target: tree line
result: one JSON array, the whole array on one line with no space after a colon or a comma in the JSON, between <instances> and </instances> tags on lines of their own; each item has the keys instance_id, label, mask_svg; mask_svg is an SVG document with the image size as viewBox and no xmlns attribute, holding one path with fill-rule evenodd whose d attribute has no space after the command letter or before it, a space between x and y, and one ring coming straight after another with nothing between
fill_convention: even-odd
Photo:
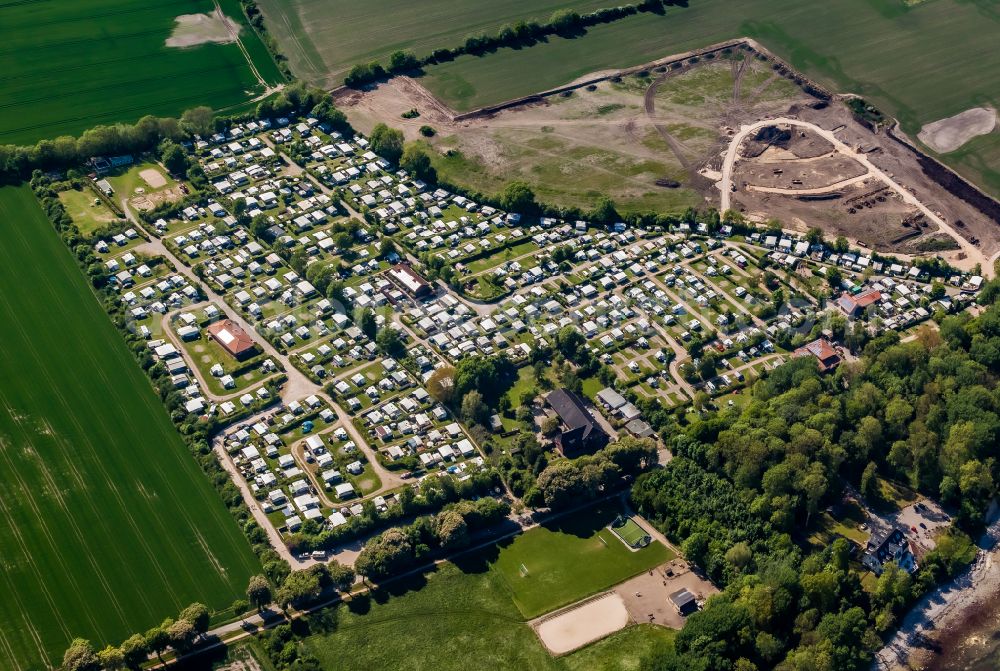
<instances>
[{"instance_id":1,"label":"tree line","mask_svg":"<svg viewBox=\"0 0 1000 671\"><path fill-rule=\"evenodd\" d=\"M583 15L572 9L556 10L547 21L523 20L503 26L494 34L481 33L467 37L464 43L452 48L439 48L424 57L417 57L409 51L393 51L385 65L377 61L359 63L353 66L343 81L347 87L358 88L393 75L415 71L422 67L451 61L462 55L480 56L502 48L530 47L552 36L568 38L582 36L588 27L613 22L642 12L663 13L665 5L684 4L678 0L643 0L639 3L599 9Z\"/></svg>"}]
</instances>

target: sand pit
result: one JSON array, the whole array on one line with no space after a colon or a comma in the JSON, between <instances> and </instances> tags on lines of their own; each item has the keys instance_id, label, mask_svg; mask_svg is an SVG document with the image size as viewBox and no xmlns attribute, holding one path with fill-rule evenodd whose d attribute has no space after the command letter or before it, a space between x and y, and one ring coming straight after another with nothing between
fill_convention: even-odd
<instances>
[{"instance_id":1,"label":"sand pit","mask_svg":"<svg viewBox=\"0 0 1000 671\"><path fill-rule=\"evenodd\" d=\"M988 134L994 130L996 123L996 110L988 107L978 107L970 109L948 118L925 125L918 134L918 138L926 145L938 153L947 153L956 150L976 136Z\"/></svg>"},{"instance_id":2,"label":"sand pit","mask_svg":"<svg viewBox=\"0 0 1000 671\"><path fill-rule=\"evenodd\" d=\"M565 654L609 635L625 627L629 622L629 615L623 600L618 594L610 593L589 601L580 607L573 606L553 616L547 616L533 624L541 641L552 654Z\"/></svg>"},{"instance_id":3,"label":"sand pit","mask_svg":"<svg viewBox=\"0 0 1000 671\"><path fill-rule=\"evenodd\" d=\"M158 170L152 168L148 168L140 171L139 175L152 189L160 188L166 185L167 183L166 177Z\"/></svg>"},{"instance_id":4,"label":"sand pit","mask_svg":"<svg viewBox=\"0 0 1000 671\"><path fill-rule=\"evenodd\" d=\"M210 14L189 14L177 16L173 33L166 41L166 46L181 48L195 46L208 43L214 43L225 44L234 42L240 31L240 25L220 12Z\"/></svg>"}]
</instances>

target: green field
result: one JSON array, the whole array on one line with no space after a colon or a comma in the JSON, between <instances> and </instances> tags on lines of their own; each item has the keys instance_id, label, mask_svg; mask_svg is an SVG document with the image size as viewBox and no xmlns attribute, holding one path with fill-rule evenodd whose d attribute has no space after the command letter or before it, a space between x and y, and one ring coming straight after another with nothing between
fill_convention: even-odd
<instances>
[{"instance_id":1,"label":"green field","mask_svg":"<svg viewBox=\"0 0 1000 671\"><path fill-rule=\"evenodd\" d=\"M676 555L658 541L637 552L630 551L616 536L604 527L612 521L621 510L617 505L607 504L602 507L572 514L526 532L502 550L493 565L510 589L514 601L526 618L532 618L591 595L672 559Z\"/></svg>"},{"instance_id":2,"label":"green field","mask_svg":"<svg viewBox=\"0 0 1000 671\"><path fill-rule=\"evenodd\" d=\"M552 38L545 43L518 50L504 49L482 57L463 56L456 61L428 68L421 82L440 98L458 110L467 110L559 86L590 72L608 68L630 66L740 36L751 36L799 69L839 92L860 93L900 120L905 131L913 136L923 124L984 104L1000 105L1000 52L995 47L1000 28L1000 5L994 0L935 0L908 7L900 0L844 0L819 6L794 0L696 0L687 7L669 7L663 16L643 14L588 29L586 36L574 39ZM994 131L945 158L948 162L996 193L1000 193L1000 132Z\"/></svg>"},{"instance_id":3,"label":"green field","mask_svg":"<svg viewBox=\"0 0 1000 671\"><path fill-rule=\"evenodd\" d=\"M604 640L563 657L553 658L548 654L507 595L502 579L473 558L458 565L445 564L437 572L395 585L392 589L377 592L373 598L361 598L335 610L336 629L332 633L315 635L306 640L306 648L319 658L324 669L342 671L367 671L372 669L458 671L470 669L521 669L533 671L633 671L639 667L639 661L658 644L671 641L675 632L650 625L634 625Z\"/></svg>"},{"instance_id":4,"label":"green field","mask_svg":"<svg viewBox=\"0 0 1000 671\"><path fill-rule=\"evenodd\" d=\"M547 20L557 9L570 8L584 12L608 6L607 0L496 0L486 3L473 0L424 0L417 2L402 0L380 0L365 3L348 0L259 0L269 31L278 41L294 75L317 85L331 87L340 85L348 71L355 63L386 59L395 50L409 50L423 56L438 48L452 48L463 44L467 36L484 32L495 33L502 25L524 19Z\"/></svg>"},{"instance_id":5,"label":"green field","mask_svg":"<svg viewBox=\"0 0 1000 671\"><path fill-rule=\"evenodd\" d=\"M4 343L0 363L0 582L4 607L0 612L0 668L19 670L55 667L71 637L83 636L97 643L114 642L149 627L193 601L201 601L213 608L225 608L244 590L249 575L260 569L249 545L179 437L160 402L27 187L0 189L0 218L6 231L0 250L0 342Z\"/></svg>"},{"instance_id":6,"label":"green field","mask_svg":"<svg viewBox=\"0 0 1000 671\"><path fill-rule=\"evenodd\" d=\"M211 0L166 0L162 2L135 3L129 0L49 0L45 2L8 2L0 4L0 87L5 94L0 102L0 143L28 143L65 134L76 134L99 123L135 120L145 115L176 115L187 108L205 104L217 109L241 103L263 91L238 45L211 43L181 48L165 46L179 15L213 12ZM275 84L282 78L262 42L242 18L239 0L220 0L225 15L244 24L240 38L266 83Z\"/></svg>"},{"instance_id":7,"label":"green field","mask_svg":"<svg viewBox=\"0 0 1000 671\"><path fill-rule=\"evenodd\" d=\"M78 191L70 189L59 193L59 198L68 213L82 234L86 236L118 220L116 214L98 198L96 193L89 188L85 187Z\"/></svg>"}]
</instances>

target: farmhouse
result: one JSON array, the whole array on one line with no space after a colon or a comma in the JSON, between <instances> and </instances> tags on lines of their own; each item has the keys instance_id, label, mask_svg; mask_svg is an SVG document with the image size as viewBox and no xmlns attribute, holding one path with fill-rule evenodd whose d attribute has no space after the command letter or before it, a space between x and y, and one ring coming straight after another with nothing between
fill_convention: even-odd
<instances>
[{"instance_id":1,"label":"farmhouse","mask_svg":"<svg viewBox=\"0 0 1000 671\"><path fill-rule=\"evenodd\" d=\"M228 353L238 360L243 360L252 356L256 349L255 343L241 327L231 320L226 320L210 325L206 330L214 340L220 344Z\"/></svg>"},{"instance_id":2,"label":"farmhouse","mask_svg":"<svg viewBox=\"0 0 1000 671\"><path fill-rule=\"evenodd\" d=\"M393 280L413 298L422 298L430 295L432 291L430 284L412 269L409 265L401 264L397 264L388 271L389 277Z\"/></svg>"},{"instance_id":3,"label":"farmhouse","mask_svg":"<svg viewBox=\"0 0 1000 671\"><path fill-rule=\"evenodd\" d=\"M609 439L608 435L594 419L581 400L575 393L566 389L556 389L548 394L545 401L555 412L561 423L560 432L554 440L565 456L571 456L587 453L592 453L606 446Z\"/></svg>"}]
</instances>

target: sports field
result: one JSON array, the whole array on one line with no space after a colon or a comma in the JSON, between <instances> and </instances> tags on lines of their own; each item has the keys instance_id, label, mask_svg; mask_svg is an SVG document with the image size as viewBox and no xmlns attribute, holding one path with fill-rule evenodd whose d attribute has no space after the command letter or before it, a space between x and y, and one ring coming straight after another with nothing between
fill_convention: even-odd
<instances>
[{"instance_id":1,"label":"sports field","mask_svg":"<svg viewBox=\"0 0 1000 671\"><path fill-rule=\"evenodd\" d=\"M793 0L699 0L686 7L668 7L664 15L643 14L588 29L586 36L574 39L552 38L547 42L519 50L504 49L482 57L462 57L453 62L431 67L420 82L457 110L467 110L559 86L585 74L604 69L629 66L741 36L751 36L808 75L838 91L862 94L900 120L906 132L915 135L922 125L982 105L1000 106L1000 52L994 47L1000 30L1000 13L995 2L961 2L957 0L937 0L907 7L903 0L848 0L820 5ZM1000 131L978 138L945 159L995 192L1000 192Z\"/></svg>"},{"instance_id":2,"label":"sports field","mask_svg":"<svg viewBox=\"0 0 1000 671\"><path fill-rule=\"evenodd\" d=\"M264 91L248 61L249 57L266 83L275 85L281 77L260 39L243 20L239 0L219 0L225 15L241 24L240 38L246 53L235 43L207 43L182 47L166 46L179 15L212 14L215 6L211 0L169 0L137 3L130 0L49 0L0 3L0 89L5 93L0 101L0 144L25 144L66 134L75 134L100 123L133 121L147 114L160 116L177 115L186 108L205 104L217 109L241 103Z\"/></svg>"},{"instance_id":3,"label":"sports field","mask_svg":"<svg viewBox=\"0 0 1000 671\"><path fill-rule=\"evenodd\" d=\"M533 671L635 671L655 646L669 645L676 632L649 624L633 625L613 635L566 656L554 658L545 649L508 596L501 578L495 571L484 569L482 556L461 560L457 566L448 562L429 575L394 583L371 598L362 597L334 609L326 621L337 622L331 633L314 635L306 640L306 648L320 659L323 668L341 671L364 671L372 669L458 671L469 669L523 669Z\"/></svg>"},{"instance_id":4,"label":"sports field","mask_svg":"<svg viewBox=\"0 0 1000 671\"><path fill-rule=\"evenodd\" d=\"M80 635L102 645L150 627L195 600L221 610L242 593L250 575L260 569L248 543L180 439L161 404L27 187L0 189L0 216L5 232L0 249L0 343L0 580L0 670L41 669L58 665L69 639Z\"/></svg>"},{"instance_id":5,"label":"sports field","mask_svg":"<svg viewBox=\"0 0 1000 671\"><path fill-rule=\"evenodd\" d=\"M649 536L648 532L631 518L627 518L622 526L616 527L612 524L613 531L628 545L637 548L639 544L645 537Z\"/></svg>"},{"instance_id":6,"label":"sports field","mask_svg":"<svg viewBox=\"0 0 1000 671\"><path fill-rule=\"evenodd\" d=\"M397 50L409 50L420 55L428 54L437 48L459 47L468 36L484 32L495 33L503 24L532 19L546 22L557 9L572 8L582 13L610 5L604 0L494 0L490 2L471 0L424 0L417 2L402 0L375 0L371 2L358 2L351 0L259 0L269 31L278 41L295 76L312 83L328 87L339 86L353 64L375 60L386 61L388 55Z\"/></svg>"},{"instance_id":7,"label":"sports field","mask_svg":"<svg viewBox=\"0 0 1000 671\"><path fill-rule=\"evenodd\" d=\"M499 573L510 590L515 603L526 618L536 617L600 591L672 559L676 555L658 541L639 551L631 551L606 527L620 512L618 506L608 505L564 517L526 532L502 550L492 566Z\"/></svg>"}]
</instances>

